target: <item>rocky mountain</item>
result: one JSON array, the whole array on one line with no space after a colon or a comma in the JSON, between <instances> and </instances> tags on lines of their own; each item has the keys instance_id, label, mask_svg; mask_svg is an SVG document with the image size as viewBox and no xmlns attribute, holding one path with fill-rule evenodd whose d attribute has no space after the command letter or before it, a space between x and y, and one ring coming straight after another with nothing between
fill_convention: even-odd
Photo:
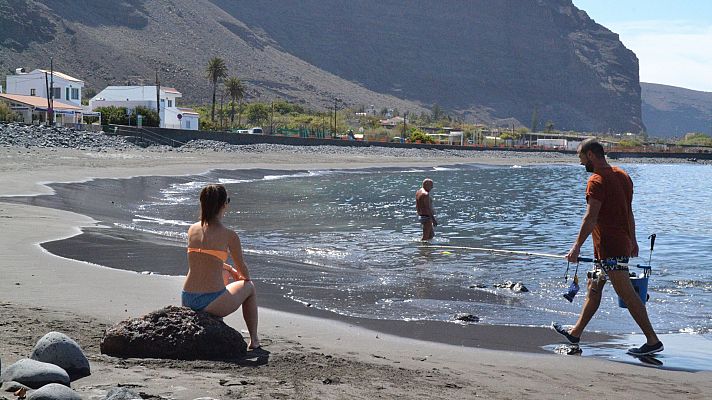
<instances>
[{"instance_id":1,"label":"rocky mountain","mask_svg":"<svg viewBox=\"0 0 712 400\"><path fill-rule=\"evenodd\" d=\"M568 0L356 0L166 0L94 0L90 2L71 0L0 0L0 71L47 66L52 55L56 69L86 80L93 89L127 82L153 84L156 68L163 83L180 89L188 103L208 102L210 89L203 69L212 56L224 57L231 73L246 81L252 99L284 98L317 107L331 107L336 96L347 106L371 105L421 113L435 104L470 121L510 124L513 120L529 127L534 116L541 124L551 120L557 129L592 131L641 131L642 127L637 57L620 43L617 35L596 23Z\"/></svg>"},{"instance_id":2,"label":"rocky mountain","mask_svg":"<svg viewBox=\"0 0 712 400\"><path fill-rule=\"evenodd\" d=\"M642 93L642 115L649 135L660 137L681 137L690 132L712 134L712 92L697 91L678 87L649 83L641 83Z\"/></svg>"}]
</instances>

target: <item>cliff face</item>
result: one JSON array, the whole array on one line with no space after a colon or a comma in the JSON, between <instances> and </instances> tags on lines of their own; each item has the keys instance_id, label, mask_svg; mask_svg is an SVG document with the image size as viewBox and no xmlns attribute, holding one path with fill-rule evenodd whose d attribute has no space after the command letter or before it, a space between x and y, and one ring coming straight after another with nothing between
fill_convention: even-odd
<instances>
[{"instance_id":1,"label":"cliff face","mask_svg":"<svg viewBox=\"0 0 712 400\"><path fill-rule=\"evenodd\" d=\"M247 81L251 98L280 97L326 108L338 96L348 105L372 104L419 112L435 104L473 120L488 122L512 118L529 127L534 113L541 124L551 119L556 128L592 131L638 131L642 129L637 57L619 42L617 35L592 21L568 0L440 0L436 2L429 0L301 0L297 2L274 0L143 0L78 2L70 0L0 0L1 19L0 36L0 68L6 70L21 66L32 68L47 65L48 54L54 54L56 68L84 79L98 90L107 84L143 78L150 84L156 68L160 68L162 80L177 87L191 102L207 101L210 89L203 75L208 58L222 56L233 73ZM46 26L45 32L34 28Z\"/></svg>"},{"instance_id":2,"label":"cliff face","mask_svg":"<svg viewBox=\"0 0 712 400\"><path fill-rule=\"evenodd\" d=\"M648 132L651 136L664 137L681 137L688 133L694 132L699 133L712 134L712 92L705 92L664 85L648 83L641 83L642 91L642 113Z\"/></svg>"},{"instance_id":3,"label":"cliff face","mask_svg":"<svg viewBox=\"0 0 712 400\"><path fill-rule=\"evenodd\" d=\"M219 6L254 29L263 31L285 51L327 71L375 91L474 114L485 112L500 119L512 116L528 126L536 109L540 121L552 120L557 128L570 128L584 130L620 130L639 131L642 127L640 111L640 93L637 57L622 45L617 35L592 21L568 0L521 1L517 0L441 0L436 2L428 0L364 0L356 2L348 0L301 0L298 7L284 7L281 0L212 0Z\"/></svg>"}]
</instances>

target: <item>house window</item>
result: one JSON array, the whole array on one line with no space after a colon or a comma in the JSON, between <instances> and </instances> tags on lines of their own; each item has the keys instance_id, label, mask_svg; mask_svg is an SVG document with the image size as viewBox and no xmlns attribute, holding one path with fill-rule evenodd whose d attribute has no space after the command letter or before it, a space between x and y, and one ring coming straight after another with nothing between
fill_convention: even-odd
<instances>
[{"instance_id":1,"label":"house window","mask_svg":"<svg viewBox=\"0 0 712 400\"><path fill-rule=\"evenodd\" d=\"M70 88L66 88L66 92L65 90L66 96L66 100L70 100Z\"/></svg>"},{"instance_id":2,"label":"house window","mask_svg":"<svg viewBox=\"0 0 712 400\"><path fill-rule=\"evenodd\" d=\"M173 105L173 101L169 99L168 102L168 107L172 107Z\"/></svg>"},{"instance_id":3,"label":"house window","mask_svg":"<svg viewBox=\"0 0 712 400\"><path fill-rule=\"evenodd\" d=\"M72 88L71 91L71 96L72 100L79 100L79 88Z\"/></svg>"},{"instance_id":4,"label":"house window","mask_svg":"<svg viewBox=\"0 0 712 400\"><path fill-rule=\"evenodd\" d=\"M53 87L55 88L52 88L52 98L61 99L61 88L57 87Z\"/></svg>"},{"instance_id":5,"label":"house window","mask_svg":"<svg viewBox=\"0 0 712 400\"><path fill-rule=\"evenodd\" d=\"M191 129L191 122L190 120L186 120L186 129Z\"/></svg>"},{"instance_id":6,"label":"house window","mask_svg":"<svg viewBox=\"0 0 712 400\"><path fill-rule=\"evenodd\" d=\"M36 96L36 89L32 88L31 90L30 88L30 96Z\"/></svg>"}]
</instances>

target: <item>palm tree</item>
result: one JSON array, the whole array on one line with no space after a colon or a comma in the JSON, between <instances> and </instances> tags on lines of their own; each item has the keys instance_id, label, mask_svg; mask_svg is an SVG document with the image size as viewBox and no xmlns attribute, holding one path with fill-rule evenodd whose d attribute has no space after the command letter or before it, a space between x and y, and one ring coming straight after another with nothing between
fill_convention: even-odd
<instances>
[{"instance_id":1,"label":"palm tree","mask_svg":"<svg viewBox=\"0 0 712 400\"><path fill-rule=\"evenodd\" d=\"M217 84L219 80L227 76L227 68L224 60L218 57L214 57L209 60L208 65L206 69L207 77L213 84L212 106L211 109L211 119L214 123L215 110Z\"/></svg>"},{"instance_id":2,"label":"palm tree","mask_svg":"<svg viewBox=\"0 0 712 400\"><path fill-rule=\"evenodd\" d=\"M239 101L244 97L245 93L245 89L242 83L238 78L234 77L230 77L224 82L225 88L231 99L231 117L230 121L232 126L234 122L235 110L235 103Z\"/></svg>"}]
</instances>

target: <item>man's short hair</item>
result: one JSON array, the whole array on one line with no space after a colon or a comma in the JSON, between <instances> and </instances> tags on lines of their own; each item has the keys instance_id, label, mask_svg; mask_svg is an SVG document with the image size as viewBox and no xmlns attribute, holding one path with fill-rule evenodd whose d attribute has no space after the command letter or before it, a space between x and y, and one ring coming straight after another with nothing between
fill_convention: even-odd
<instances>
[{"instance_id":1,"label":"man's short hair","mask_svg":"<svg viewBox=\"0 0 712 400\"><path fill-rule=\"evenodd\" d=\"M584 154L589 151L590 151L594 154L600 158L604 158L605 154L603 146L595 138L591 138L583 141L578 147L578 153L582 153Z\"/></svg>"}]
</instances>

